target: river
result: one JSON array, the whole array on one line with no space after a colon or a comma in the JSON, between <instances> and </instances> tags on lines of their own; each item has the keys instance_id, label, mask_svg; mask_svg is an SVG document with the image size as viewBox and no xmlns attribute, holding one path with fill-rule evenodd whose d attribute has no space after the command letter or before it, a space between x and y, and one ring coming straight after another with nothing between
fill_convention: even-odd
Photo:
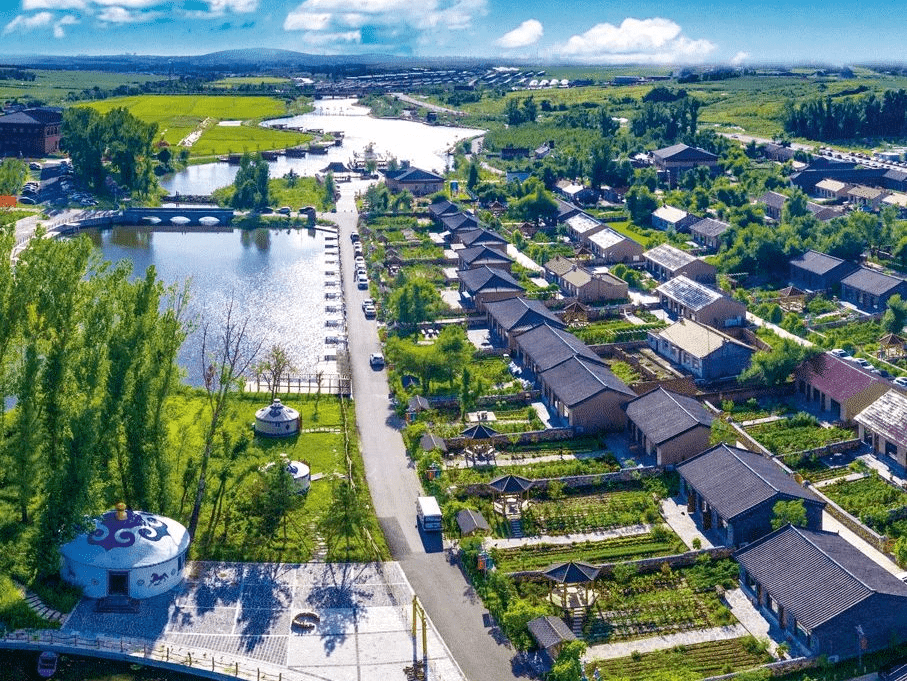
<instances>
[{"instance_id":1,"label":"river","mask_svg":"<svg viewBox=\"0 0 907 681\"><path fill-rule=\"evenodd\" d=\"M344 132L344 141L342 147L331 147L326 155L311 155L301 158L290 158L283 156L269 163L271 177L282 177L292 169L298 174L311 176L323 170L331 161L350 163L354 152L361 154L372 143L375 152L382 155L390 155L400 160L409 160L414 166L443 173L449 161L447 151L460 140L481 135L484 130L427 125L416 121L374 118L368 115L368 108L356 105L354 99L326 99L314 101L315 110L307 114L268 121L269 125L282 124L309 129ZM238 168L226 163L210 163L188 167L177 173L160 178L160 183L170 194L208 195L215 189L232 183Z\"/></svg>"}]
</instances>

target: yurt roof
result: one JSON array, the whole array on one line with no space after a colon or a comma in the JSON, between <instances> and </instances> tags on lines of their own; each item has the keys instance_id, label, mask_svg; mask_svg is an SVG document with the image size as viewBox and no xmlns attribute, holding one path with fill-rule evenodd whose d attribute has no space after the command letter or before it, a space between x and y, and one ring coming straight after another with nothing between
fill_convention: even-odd
<instances>
[{"instance_id":1,"label":"yurt roof","mask_svg":"<svg viewBox=\"0 0 907 681\"><path fill-rule=\"evenodd\" d=\"M255 416L257 420L272 423L281 423L294 421L300 416L298 411L282 403L280 399L274 399L271 405L262 408L257 411Z\"/></svg>"},{"instance_id":2,"label":"yurt roof","mask_svg":"<svg viewBox=\"0 0 907 681\"><path fill-rule=\"evenodd\" d=\"M292 476L294 480L302 479L310 475L310 467L306 464L300 461L291 461L287 463L286 468L287 472Z\"/></svg>"},{"instance_id":3,"label":"yurt roof","mask_svg":"<svg viewBox=\"0 0 907 681\"><path fill-rule=\"evenodd\" d=\"M117 510L112 510L93 520L96 529L79 535L74 539L61 547L61 553L73 562L105 569L129 569L157 565L172 559L186 551L190 542L189 534L182 524L170 518L140 511L123 510L121 520Z\"/></svg>"}]
</instances>

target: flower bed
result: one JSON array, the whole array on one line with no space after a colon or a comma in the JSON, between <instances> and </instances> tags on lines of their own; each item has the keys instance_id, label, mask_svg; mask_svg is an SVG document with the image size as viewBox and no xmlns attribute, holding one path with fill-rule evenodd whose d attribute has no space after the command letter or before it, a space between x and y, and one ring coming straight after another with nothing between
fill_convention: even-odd
<instances>
[{"instance_id":1,"label":"flower bed","mask_svg":"<svg viewBox=\"0 0 907 681\"><path fill-rule=\"evenodd\" d=\"M621 537L599 541L582 542L573 544L539 544L510 549L491 549L498 569L507 572L525 571L545 568L555 563L574 561L580 561L596 565L677 554L684 551L685 547L674 532L665 526L658 526L657 530L645 534Z\"/></svg>"},{"instance_id":2,"label":"flower bed","mask_svg":"<svg viewBox=\"0 0 907 681\"><path fill-rule=\"evenodd\" d=\"M682 681L715 676L753 668L773 660L764 647L754 636L675 647L668 650L639 654L622 658L594 661L587 666L586 673L590 679L597 670L601 681L615 681L625 679L641 679L662 678L663 674Z\"/></svg>"},{"instance_id":3,"label":"flower bed","mask_svg":"<svg viewBox=\"0 0 907 681\"><path fill-rule=\"evenodd\" d=\"M735 562L729 559L713 561L706 559L692 567L673 571L669 569L654 573L634 576L623 582L613 578L599 582L597 586L599 597L593 609L593 614L586 626L586 640L590 643L612 642L726 625L734 622L733 615L720 601L715 587L719 585L728 588L735 586L739 570Z\"/></svg>"}]
</instances>

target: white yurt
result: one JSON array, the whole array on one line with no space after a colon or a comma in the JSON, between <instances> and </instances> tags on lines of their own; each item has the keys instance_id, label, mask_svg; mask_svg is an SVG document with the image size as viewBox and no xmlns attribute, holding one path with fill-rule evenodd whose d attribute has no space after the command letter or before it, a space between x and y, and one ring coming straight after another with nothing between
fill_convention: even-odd
<instances>
[{"instance_id":1,"label":"white yurt","mask_svg":"<svg viewBox=\"0 0 907 681\"><path fill-rule=\"evenodd\" d=\"M259 435L271 437L285 437L298 434L301 426L301 420L298 411L283 404L280 399L274 399L271 405L257 410L255 417L255 432Z\"/></svg>"},{"instance_id":2,"label":"white yurt","mask_svg":"<svg viewBox=\"0 0 907 681\"><path fill-rule=\"evenodd\" d=\"M190 539L188 532L182 524L170 518L128 509L121 503L112 510L94 519L95 530L80 535L61 547L62 560L61 575L64 580L82 589L85 595L92 598L104 598L110 596L127 596L134 599L144 599L166 592L181 582Z\"/></svg>"},{"instance_id":3,"label":"white yurt","mask_svg":"<svg viewBox=\"0 0 907 681\"><path fill-rule=\"evenodd\" d=\"M296 489L298 493L307 492L311 484L311 477L310 468L306 463L299 461L289 461L286 466L286 470L293 478Z\"/></svg>"}]
</instances>

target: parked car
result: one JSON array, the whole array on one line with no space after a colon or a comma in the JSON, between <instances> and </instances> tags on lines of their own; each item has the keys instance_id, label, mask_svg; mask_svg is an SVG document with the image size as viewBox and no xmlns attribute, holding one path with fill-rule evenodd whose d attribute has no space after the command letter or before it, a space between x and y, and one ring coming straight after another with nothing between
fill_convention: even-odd
<instances>
[{"instance_id":1,"label":"parked car","mask_svg":"<svg viewBox=\"0 0 907 681\"><path fill-rule=\"evenodd\" d=\"M358 242L360 238L358 232L354 231L350 234L350 238L352 242Z\"/></svg>"},{"instance_id":2,"label":"parked car","mask_svg":"<svg viewBox=\"0 0 907 681\"><path fill-rule=\"evenodd\" d=\"M840 358L848 357L849 353L843 349L838 348L828 351L833 355Z\"/></svg>"},{"instance_id":3,"label":"parked car","mask_svg":"<svg viewBox=\"0 0 907 681\"><path fill-rule=\"evenodd\" d=\"M376 315L376 309L373 303L369 301L363 304L363 311L366 318L374 318Z\"/></svg>"},{"instance_id":4,"label":"parked car","mask_svg":"<svg viewBox=\"0 0 907 681\"><path fill-rule=\"evenodd\" d=\"M275 211L278 213L284 215L290 215L292 209L288 206L282 206Z\"/></svg>"},{"instance_id":5,"label":"parked car","mask_svg":"<svg viewBox=\"0 0 907 681\"><path fill-rule=\"evenodd\" d=\"M380 353L371 353L369 357L369 362L372 368L379 369L384 367L385 361L383 355Z\"/></svg>"},{"instance_id":6,"label":"parked car","mask_svg":"<svg viewBox=\"0 0 907 681\"><path fill-rule=\"evenodd\" d=\"M901 387L907 388L907 376L898 376L893 379L893 383Z\"/></svg>"},{"instance_id":7,"label":"parked car","mask_svg":"<svg viewBox=\"0 0 907 681\"><path fill-rule=\"evenodd\" d=\"M363 290L368 289L368 280L366 275L362 273L357 275L357 287Z\"/></svg>"}]
</instances>

